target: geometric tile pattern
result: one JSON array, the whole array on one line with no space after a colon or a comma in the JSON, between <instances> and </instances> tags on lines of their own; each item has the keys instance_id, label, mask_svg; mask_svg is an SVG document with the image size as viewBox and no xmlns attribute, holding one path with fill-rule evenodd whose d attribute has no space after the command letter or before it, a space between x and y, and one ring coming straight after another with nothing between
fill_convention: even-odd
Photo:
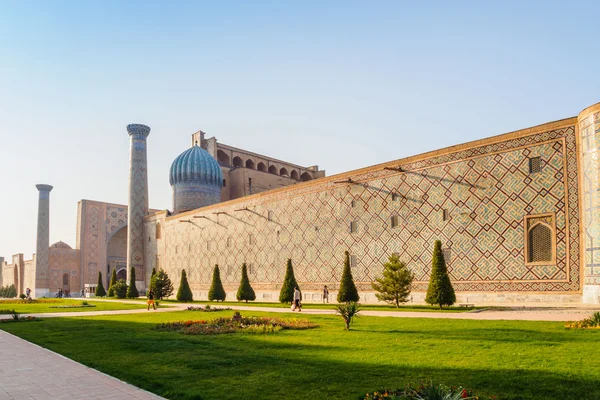
<instances>
[{"instance_id":1,"label":"geometric tile pattern","mask_svg":"<svg viewBox=\"0 0 600 400\"><path fill-rule=\"evenodd\" d=\"M584 236L584 284L595 285L600 285L600 112L596 112L579 119L582 168L582 183Z\"/></svg>"},{"instance_id":2,"label":"geometric tile pattern","mask_svg":"<svg viewBox=\"0 0 600 400\"><path fill-rule=\"evenodd\" d=\"M371 282L382 273L382 264L391 253L397 253L416 276L414 291L425 291L429 277L434 239L440 239L452 258L446 261L454 287L457 291L508 291L575 292L580 290L579 209L575 126L562 128L444 154L401 165L402 171L375 169L344 176L341 181L327 180L227 203L218 204L166 219L160 216L162 227L161 239L155 239L156 219L146 222L146 258L149 271L158 261L177 284L181 269L186 269L193 290L206 289L210 283L214 264L220 264L223 284L230 290L238 286L242 262L249 264L250 278L255 289L277 289L284 278L286 258L292 258L296 277L304 289L317 289L326 284L334 288L339 284L345 249L354 256L353 275L360 289L369 291ZM539 265L526 265L524 249L524 216L548 213L555 215L556 262ZM541 172L529 174L529 159L533 157L541 157ZM391 217L398 217L398 226L392 228ZM350 233L350 224L355 222L356 232Z\"/></svg>"},{"instance_id":3,"label":"geometric tile pattern","mask_svg":"<svg viewBox=\"0 0 600 400\"><path fill-rule=\"evenodd\" d=\"M148 191L146 138L149 134L150 128L144 125L136 124L131 124L126 127L130 137L129 201L128 206L129 213L128 218L128 248L127 246L128 275L129 277L129 268L135 267L137 276L143 277L145 273L144 268L144 217L148 215Z\"/></svg>"}]
</instances>

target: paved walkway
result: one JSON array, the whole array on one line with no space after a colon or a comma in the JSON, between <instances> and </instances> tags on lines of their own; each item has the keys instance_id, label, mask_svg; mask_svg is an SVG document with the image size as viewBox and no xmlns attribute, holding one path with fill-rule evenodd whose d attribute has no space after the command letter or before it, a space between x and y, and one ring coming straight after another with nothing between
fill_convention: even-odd
<instances>
[{"instance_id":1,"label":"paved walkway","mask_svg":"<svg viewBox=\"0 0 600 400\"><path fill-rule=\"evenodd\" d=\"M157 400L162 398L80 364L67 358L0 330L0 399L9 400L89 399L122 400L138 399L143 400Z\"/></svg>"}]
</instances>

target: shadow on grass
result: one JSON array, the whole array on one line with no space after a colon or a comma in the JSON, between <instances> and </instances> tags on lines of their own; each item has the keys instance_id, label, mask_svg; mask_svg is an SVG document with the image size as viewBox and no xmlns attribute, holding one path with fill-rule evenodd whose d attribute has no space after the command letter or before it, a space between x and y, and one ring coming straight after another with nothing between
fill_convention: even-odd
<instances>
[{"instance_id":1,"label":"shadow on grass","mask_svg":"<svg viewBox=\"0 0 600 400\"><path fill-rule=\"evenodd\" d=\"M314 318L323 324L322 328L302 331L286 331L270 335L237 334L213 336L190 336L153 329L157 322L188 319L186 313L145 315L141 317L81 318L51 319L37 323L9 325L1 328L87 365L170 399L354 399L362 393L383 387L394 388L419 380L431 380L449 385L462 385L475 389L479 394L496 395L500 399L550 399L573 400L600 398L599 369L596 364L579 365L569 369L564 365L583 363L580 355L587 347L590 359L599 356L590 343L599 336L584 334L573 342L569 351L555 354L550 349L537 367L520 366L519 360L506 362L510 354L489 352L489 357L481 360L462 359L459 353L477 340L484 342L495 340L515 344L511 352L527 351L533 343L564 342L574 338L571 334L543 330L547 325L539 324L540 330L501 327L493 324L483 324L490 329L464 328L481 326L480 321L458 322L444 321L445 329L434 331L429 329L443 326L435 321L422 322L423 329L398 330L406 321L383 323L375 318L372 330L360 324L360 330L345 332L340 329L340 322L332 317ZM430 349L411 347L410 341L435 341L448 336L457 344L441 343ZM388 333L401 337L399 344L390 348L377 346ZM492 357L505 358L502 363L493 361ZM457 354L454 358L446 354L454 349ZM419 321L412 321L410 326L417 326Z\"/></svg>"}]
</instances>

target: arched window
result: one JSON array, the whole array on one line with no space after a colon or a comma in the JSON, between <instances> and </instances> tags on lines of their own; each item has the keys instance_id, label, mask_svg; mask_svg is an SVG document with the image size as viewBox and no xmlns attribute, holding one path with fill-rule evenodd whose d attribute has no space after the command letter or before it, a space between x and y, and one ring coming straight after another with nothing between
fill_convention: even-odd
<instances>
[{"instance_id":1,"label":"arched window","mask_svg":"<svg viewBox=\"0 0 600 400\"><path fill-rule=\"evenodd\" d=\"M272 164L269 168L268 172L272 174L278 175L277 174L277 168L273 165Z\"/></svg>"},{"instance_id":2,"label":"arched window","mask_svg":"<svg viewBox=\"0 0 600 400\"><path fill-rule=\"evenodd\" d=\"M290 176L291 178L295 180L299 180L299 175L297 171L296 170L292 170Z\"/></svg>"},{"instance_id":3,"label":"arched window","mask_svg":"<svg viewBox=\"0 0 600 400\"><path fill-rule=\"evenodd\" d=\"M230 166L230 159L228 155L223 151L222 150L218 150L217 153L217 160L220 165L226 166Z\"/></svg>"},{"instance_id":4,"label":"arched window","mask_svg":"<svg viewBox=\"0 0 600 400\"><path fill-rule=\"evenodd\" d=\"M236 167L243 167L243 162L241 158L236 156L236 157L233 158L233 166Z\"/></svg>"},{"instance_id":5,"label":"arched window","mask_svg":"<svg viewBox=\"0 0 600 400\"><path fill-rule=\"evenodd\" d=\"M253 161L254 160L248 159L245 164L246 168L255 169L255 165Z\"/></svg>"},{"instance_id":6,"label":"arched window","mask_svg":"<svg viewBox=\"0 0 600 400\"><path fill-rule=\"evenodd\" d=\"M288 170L285 168L281 168L279 174L281 176L289 177Z\"/></svg>"},{"instance_id":7,"label":"arched window","mask_svg":"<svg viewBox=\"0 0 600 400\"><path fill-rule=\"evenodd\" d=\"M162 234L162 230L161 225L160 223L157 223L156 228L156 233L155 237L156 239L160 239Z\"/></svg>"},{"instance_id":8,"label":"arched window","mask_svg":"<svg viewBox=\"0 0 600 400\"><path fill-rule=\"evenodd\" d=\"M555 223L553 214L530 216L525 217L526 237L526 264L555 264Z\"/></svg>"},{"instance_id":9,"label":"arched window","mask_svg":"<svg viewBox=\"0 0 600 400\"><path fill-rule=\"evenodd\" d=\"M259 162L257 166L257 168L258 170L263 172L267 172L267 168L265 164L263 162Z\"/></svg>"},{"instance_id":10,"label":"arched window","mask_svg":"<svg viewBox=\"0 0 600 400\"><path fill-rule=\"evenodd\" d=\"M308 172L304 172L301 176L301 181L307 181L312 180L312 177Z\"/></svg>"}]
</instances>

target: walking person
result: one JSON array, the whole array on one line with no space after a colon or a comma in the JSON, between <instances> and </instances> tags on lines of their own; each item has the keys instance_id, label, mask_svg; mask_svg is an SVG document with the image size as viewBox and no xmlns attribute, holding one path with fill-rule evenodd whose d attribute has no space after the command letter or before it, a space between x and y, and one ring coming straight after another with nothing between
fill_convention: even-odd
<instances>
[{"instance_id":1,"label":"walking person","mask_svg":"<svg viewBox=\"0 0 600 400\"><path fill-rule=\"evenodd\" d=\"M150 305L152 305L153 309L156 310L156 307L154 299L154 294L152 290L149 290L147 296L148 299L147 304L147 310L151 309L150 308Z\"/></svg>"},{"instance_id":2,"label":"walking person","mask_svg":"<svg viewBox=\"0 0 600 400\"><path fill-rule=\"evenodd\" d=\"M327 286L325 285L323 289L323 300L324 304L326 301L328 304L329 300L328 302L329 291Z\"/></svg>"},{"instance_id":3,"label":"walking person","mask_svg":"<svg viewBox=\"0 0 600 400\"><path fill-rule=\"evenodd\" d=\"M26 290L26 298L27 300L31 300L31 290L32 289L28 288Z\"/></svg>"},{"instance_id":4,"label":"walking person","mask_svg":"<svg viewBox=\"0 0 600 400\"><path fill-rule=\"evenodd\" d=\"M301 311L301 306L302 308L301 299L301 295L300 291L298 287L295 287L294 296L294 305L296 310L297 308L300 313Z\"/></svg>"}]
</instances>

